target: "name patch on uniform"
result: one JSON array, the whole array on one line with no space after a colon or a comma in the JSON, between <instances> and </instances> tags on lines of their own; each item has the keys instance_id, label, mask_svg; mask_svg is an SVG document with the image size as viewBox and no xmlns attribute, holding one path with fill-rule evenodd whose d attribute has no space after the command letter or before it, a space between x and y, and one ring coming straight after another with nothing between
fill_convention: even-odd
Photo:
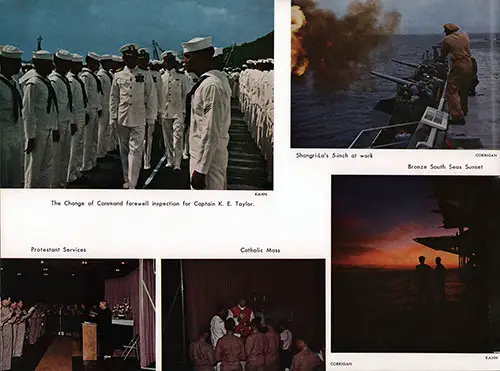
<instances>
[{"instance_id":1,"label":"name patch on uniform","mask_svg":"<svg viewBox=\"0 0 500 371\"><path fill-rule=\"evenodd\" d=\"M142 83L146 80L144 80L144 75L138 75L135 77L135 81L141 83Z\"/></svg>"},{"instance_id":2,"label":"name patch on uniform","mask_svg":"<svg viewBox=\"0 0 500 371\"><path fill-rule=\"evenodd\" d=\"M207 105L206 105L203 110L204 112L204 114L206 114L212 109L212 105L211 103Z\"/></svg>"}]
</instances>

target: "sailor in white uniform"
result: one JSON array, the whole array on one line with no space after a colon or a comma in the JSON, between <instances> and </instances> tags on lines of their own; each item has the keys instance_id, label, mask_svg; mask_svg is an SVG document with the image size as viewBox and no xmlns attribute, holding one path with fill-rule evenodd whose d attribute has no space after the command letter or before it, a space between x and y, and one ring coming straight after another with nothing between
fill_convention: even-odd
<instances>
[{"instance_id":1,"label":"sailor in white uniform","mask_svg":"<svg viewBox=\"0 0 500 371\"><path fill-rule=\"evenodd\" d=\"M189 93L186 110L187 122L190 126L190 167L191 185L193 189L222 190L227 188L226 178L227 174L228 156L229 128L231 121L230 100L231 92L228 80L222 72L217 70L213 58L214 50L211 37L195 38L183 44L185 62L187 71L194 72L200 79Z\"/></svg>"},{"instance_id":2,"label":"sailor in white uniform","mask_svg":"<svg viewBox=\"0 0 500 371\"><path fill-rule=\"evenodd\" d=\"M97 164L97 146L99 122L99 118L102 114L102 99L103 91L101 83L96 74L99 68L99 64L100 56L93 52L89 52L86 58L86 66L82 69L81 78L85 85L88 99L89 117L89 123L85 126L84 139L83 164L81 171L85 172L93 169Z\"/></svg>"},{"instance_id":3,"label":"sailor in white uniform","mask_svg":"<svg viewBox=\"0 0 500 371\"><path fill-rule=\"evenodd\" d=\"M13 77L21 70L21 58L23 51L13 46L8 45L0 47L0 158L0 188L22 188L23 182L24 157L23 152L24 149L22 115L22 97L20 87Z\"/></svg>"},{"instance_id":4,"label":"sailor in white uniform","mask_svg":"<svg viewBox=\"0 0 500 371\"><path fill-rule=\"evenodd\" d=\"M156 82L153 78L152 72L149 68L149 63L150 59L149 52L146 48L140 48L138 51L138 66L142 71L154 87L154 95L157 101L156 103L156 107L158 110L158 96ZM145 131L144 156L144 169L148 171L151 167L151 155L152 149L153 135L155 127L156 119L159 116L157 111L155 118L151 126L146 123Z\"/></svg>"},{"instance_id":5,"label":"sailor in white uniform","mask_svg":"<svg viewBox=\"0 0 500 371\"><path fill-rule=\"evenodd\" d=\"M135 189L140 172L144 147L144 137L146 124L152 127L157 114L157 108L156 89L151 80L147 78L143 71L137 67L138 59L138 46L134 44L126 44L121 49L126 66L123 71L115 73L110 96L110 115L113 122L117 127L124 180L124 189Z\"/></svg>"},{"instance_id":6,"label":"sailor in white uniform","mask_svg":"<svg viewBox=\"0 0 500 371\"><path fill-rule=\"evenodd\" d=\"M48 76L56 93L58 110L58 126L60 134L60 139L53 147L53 152L54 167L51 188L63 188L66 186L68 173L71 142L71 137L76 133L77 127L74 121L73 110L73 97L69 80L66 76L71 67L73 57L72 53L65 50L58 50L54 57L55 70Z\"/></svg>"},{"instance_id":7,"label":"sailor in white uniform","mask_svg":"<svg viewBox=\"0 0 500 371\"><path fill-rule=\"evenodd\" d=\"M184 132L185 104L189 86L185 74L178 72L179 64L176 59L176 51L169 51L163 58L164 65L166 72L162 75L163 85L163 90L165 98L164 102L162 126L167 158L166 167L170 168L173 167L177 171L181 170L181 166L183 147Z\"/></svg>"},{"instance_id":8,"label":"sailor in white uniform","mask_svg":"<svg viewBox=\"0 0 500 371\"><path fill-rule=\"evenodd\" d=\"M100 56L101 69L96 73L100 81L103 93L101 96L102 113L99 119L97 150L97 158L102 159L106 157L109 148L110 134L109 106L110 92L113 78L110 72L113 63L111 54L107 54Z\"/></svg>"},{"instance_id":9,"label":"sailor in white uniform","mask_svg":"<svg viewBox=\"0 0 500 371\"><path fill-rule=\"evenodd\" d=\"M117 150L118 146L118 139L116 126L114 126L108 112L110 130L109 128L109 141L108 152L113 152ZM120 70L121 63L123 63L123 60L121 56L112 55L113 68L111 72L113 78L114 78L114 74Z\"/></svg>"},{"instance_id":10,"label":"sailor in white uniform","mask_svg":"<svg viewBox=\"0 0 500 371\"><path fill-rule=\"evenodd\" d=\"M57 115L58 110L56 94L48 77L53 68L53 55L47 51L42 50L33 53L33 61L36 72L24 83L23 100L23 113L25 138L27 142L26 146L25 169L25 188L50 188L53 174L53 142L59 142L58 120Z\"/></svg>"},{"instance_id":11,"label":"sailor in white uniform","mask_svg":"<svg viewBox=\"0 0 500 371\"><path fill-rule=\"evenodd\" d=\"M73 54L71 69L67 76L71 85L73 100L73 118L77 128L75 133L71 138L71 144L67 182L73 182L82 176L81 170L83 163L83 156L84 134L85 127L89 122L89 114L88 99L85 87L85 85L79 76L83 66L82 64L83 60L82 56L77 54Z\"/></svg>"}]
</instances>

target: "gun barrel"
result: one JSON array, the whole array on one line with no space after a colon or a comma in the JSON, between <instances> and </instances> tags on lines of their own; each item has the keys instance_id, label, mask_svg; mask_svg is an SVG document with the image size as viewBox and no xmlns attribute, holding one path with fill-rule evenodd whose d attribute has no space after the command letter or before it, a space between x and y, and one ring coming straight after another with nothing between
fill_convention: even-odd
<instances>
[{"instance_id":1,"label":"gun barrel","mask_svg":"<svg viewBox=\"0 0 500 371\"><path fill-rule=\"evenodd\" d=\"M420 65L395 59L391 59L391 61L392 61L399 64L414 68L419 69L421 67Z\"/></svg>"},{"instance_id":2,"label":"gun barrel","mask_svg":"<svg viewBox=\"0 0 500 371\"><path fill-rule=\"evenodd\" d=\"M374 71L371 71L370 73L375 76L394 82L398 84L407 85L413 85L413 83L411 81L388 75Z\"/></svg>"}]
</instances>

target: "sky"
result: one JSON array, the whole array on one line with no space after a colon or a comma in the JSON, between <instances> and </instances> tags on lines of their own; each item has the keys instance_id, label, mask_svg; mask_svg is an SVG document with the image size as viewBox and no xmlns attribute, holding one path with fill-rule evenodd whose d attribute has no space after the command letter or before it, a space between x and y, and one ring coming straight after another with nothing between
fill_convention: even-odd
<instances>
[{"instance_id":1,"label":"sky","mask_svg":"<svg viewBox=\"0 0 500 371\"><path fill-rule=\"evenodd\" d=\"M458 25L465 31L471 33L494 32L500 32L500 0L381 0L385 11L398 11L402 16L400 29L400 33L405 34L438 34L442 32L442 25L446 23L454 23ZM337 15L342 16L345 12L348 4L351 0L317 0L318 7L333 10Z\"/></svg>"},{"instance_id":2,"label":"sky","mask_svg":"<svg viewBox=\"0 0 500 371\"><path fill-rule=\"evenodd\" d=\"M433 266L435 257L440 256L444 265L449 268L456 268L458 264L458 256L445 252L438 252L412 241L417 237L452 235L456 231L439 228L442 224L442 217L430 211L437 209L437 201L432 197L431 178L420 176L404 177L390 176L340 176L334 178L332 193L332 230L333 264L351 266L390 268L414 268L418 263L418 257L422 255L426 257L426 263Z\"/></svg>"},{"instance_id":3,"label":"sky","mask_svg":"<svg viewBox=\"0 0 500 371\"><path fill-rule=\"evenodd\" d=\"M120 0L0 0L0 44L12 44L29 54L36 49L36 40L40 34L43 38L42 47L52 52L58 49L66 49L76 53L83 54L92 51L102 54L119 54L119 48L124 44L134 42L150 49L154 38L164 50L171 49L181 51L181 43L198 36L213 36L214 47L228 46L235 42L240 43L252 41L274 30L274 0Z\"/></svg>"}]
</instances>

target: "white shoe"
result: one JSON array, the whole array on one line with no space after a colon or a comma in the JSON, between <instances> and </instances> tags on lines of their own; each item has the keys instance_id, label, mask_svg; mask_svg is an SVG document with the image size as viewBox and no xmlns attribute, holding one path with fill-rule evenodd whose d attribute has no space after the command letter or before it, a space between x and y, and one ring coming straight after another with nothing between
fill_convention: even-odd
<instances>
[{"instance_id":1,"label":"white shoe","mask_svg":"<svg viewBox=\"0 0 500 371\"><path fill-rule=\"evenodd\" d=\"M183 154L183 158L182 156L183 160L185 160L189 159L189 155L187 154Z\"/></svg>"},{"instance_id":2,"label":"white shoe","mask_svg":"<svg viewBox=\"0 0 500 371\"><path fill-rule=\"evenodd\" d=\"M173 163L171 161L167 161L167 163L165 167L170 168L174 167L173 166Z\"/></svg>"},{"instance_id":3,"label":"white shoe","mask_svg":"<svg viewBox=\"0 0 500 371\"><path fill-rule=\"evenodd\" d=\"M130 184L127 182L126 181L123 185L123 189L129 189L130 188Z\"/></svg>"},{"instance_id":4,"label":"white shoe","mask_svg":"<svg viewBox=\"0 0 500 371\"><path fill-rule=\"evenodd\" d=\"M175 166L174 171L181 171L181 167L179 166Z\"/></svg>"},{"instance_id":5,"label":"white shoe","mask_svg":"<svg viewBox=\"0 0 500 371\"><path fill-rule=\"evenodd\" d=\"M144 170L148 170L151 169L151 165L144 165Z\"/></svg>"}]
</instances>

